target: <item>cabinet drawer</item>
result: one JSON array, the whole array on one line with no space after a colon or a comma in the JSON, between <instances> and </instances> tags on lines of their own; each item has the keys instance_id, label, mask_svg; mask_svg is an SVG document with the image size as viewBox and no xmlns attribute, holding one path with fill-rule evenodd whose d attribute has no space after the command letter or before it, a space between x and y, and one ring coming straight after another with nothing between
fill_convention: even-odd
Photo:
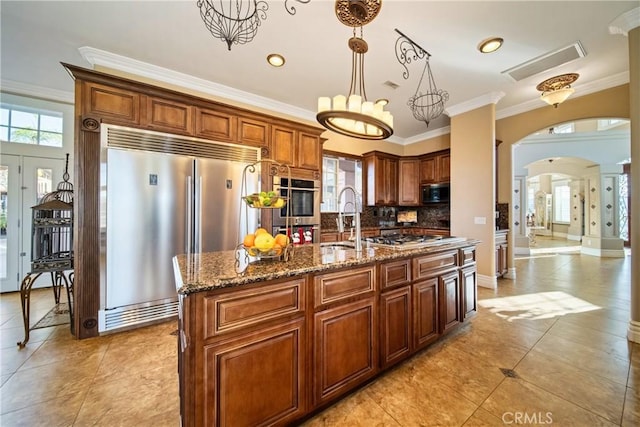
<instances>
[{"instance_id":1,"label":"cabinet drawer","mask_svg":"<svg viewBox=\"0 0 640 427\"><path fill-rule=\"evenodd\" d=\"M240 329L304 311L305 303L305 282L304 277L282 283L246 290L238 290L225 294L204 297L202 311L205 317L205 326L204 335L205 339L225 333L232 332Z\"/></svg>"},{"instance_id":2,"label":"cabinet drawer","mask_svg":"<svg viewBox=\"0 0 640 427\"><path fill-rule=\"evenodd\" d=\"M317 307L352 297L362 296L376 290L375 281L375 266L368 266L362 268L319 275L314 278L314 307Z\"/></svg>"},{"instance_id":3,"label":"cabinet drawer","mask_svg":"<svg viewBox=\"0 0 640 427\"><path fill-rule=\"evenodd\" d=\"M476 253L475 248L471 247L473 248L464 248L460 249L460 259L461 265L467 265L472 264L476 262Z\"/></svg>"},{"instance_id":4,"label":"cabinet drawer","mask_svg":"<svg viewBox=\"0 0 640 427\"><path fill-rule=\"evenodd\" d=\"M457 267L458 263L458 253L457 250L448 252L420 257L414 259L413 268L414 272L414 280L430 277L438 274L445 270Z\"/></svg>"},{"instance_id":5,"label":"cabinet drawer","mask_svg":"<svg viewBox=\"0 0 640 427\"><path fill-rule=\"evenodd\" d=\"M406 259L397 261L381 264L380 269L381 288L384 289L403 284L409 283L411 280L411 259Z\"/></svg>"}]
</instances>

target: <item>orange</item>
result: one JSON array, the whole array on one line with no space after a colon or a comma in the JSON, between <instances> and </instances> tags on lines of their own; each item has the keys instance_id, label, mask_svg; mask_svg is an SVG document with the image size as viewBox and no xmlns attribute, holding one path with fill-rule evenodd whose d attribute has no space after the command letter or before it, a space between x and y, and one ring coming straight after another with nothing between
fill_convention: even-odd
<instances>
[{"instance_id":1,"label":"orange","mask_svg":"<svg viewBox=\"0 0 640 427\"><path fill-rule=\"evenodd\" d=\"M273 246L272 250L274 251L276 255L280 255L282 252L282 246L280 244L276 243Z\"/></svg>"},{"instance_id":2,"label":"orange","mask_svg":"<svg viewBox=\"0 0 640 427\"><path fill-rule=\"evenodd\" d=\"M244 237L243 241L243 245L246 247L253 247L254 245L255 235L253 234L248 234Z\"/></svg>"},{"instance_id":3,"label":"orange","mask_svg":"<svg viewBox=\"0 0 640 427\"><path fill-rule=\"evenodd\" d=\"M268 233L268 231L266 229L262 228L258 228L254 233L255 236L257 236L263 233Z\"/></svg>"},{"instance_id":4,"label":"orange","mask_svg":"<svg viewBox=\"0 0 640 427\"><path fill-rule=\"evenodd\" d=\"M275 242L281 247L286 247L289 243L289 237L284 234L277 234L275 237Z\"/></svg>"}]
</instances>

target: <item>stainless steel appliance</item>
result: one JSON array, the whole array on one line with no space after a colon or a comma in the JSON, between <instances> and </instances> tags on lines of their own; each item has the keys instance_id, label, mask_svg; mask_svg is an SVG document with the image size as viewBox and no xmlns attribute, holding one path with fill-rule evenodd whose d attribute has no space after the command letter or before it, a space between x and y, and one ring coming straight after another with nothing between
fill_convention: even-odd
<instances>
[{"instance_id":1,"label":"stainless steel appliance","mask_svg":"<svg viewBox=\"0 0 640 427\"><path fill-rule=\"evenodd\" d=\"M103 332L148 323L177 314L177 297L171 260L176 254L208 251L231 250L238 245L238 230L253 230L258 225L258 210L241 208L242 182L244 166L259 159L259 149L222 144L179 136L113 126L103 125L102 135L101 206L101 249L103 255L101 269L101 305L99 313L99 331ZM246 173L245 195L257 191L259 175Z\"/></svg>"},{"instance_id":2,"label":"stainless steel appliance","mask_svg":"<svg viewBox=\"0 0 640 427\"><path fill-rule=\"evenodd\" d=\"M319 180L293 179L289 182L289 179L278 176L274 176L273 181L273 189L288 200L287 204L281 209L273 209L273 225L281 227L286 225L287 208L289 210L289 224L293 226L302 225L318 226L320 222L321 189Z\"/></svg>"},{"instance_id":3,"label":"stainless steel appliance","mask_svg":"<svg viewBox=\"0 0 640 427\"><path fill-rule=\"evenodd\" d=\"M423 185L421 188L421 200L423 204L445 203L449 203L450 197L450 183L441 183L439 184Z\"/></svg>"},{"instance_id":4,"label":"stainless steel appliance","mask_svg":"<svg viewBox=\"0 0 640 427\"><path fill-rule=\"evenodd\" d=\"M435 235L418 235L402 234L398 233L365 238L365 241L371 246L376 246L400 250L404 250L415 249L424 247L455 243L465 241L465 238Z\"/></svg>"}]
</instances>

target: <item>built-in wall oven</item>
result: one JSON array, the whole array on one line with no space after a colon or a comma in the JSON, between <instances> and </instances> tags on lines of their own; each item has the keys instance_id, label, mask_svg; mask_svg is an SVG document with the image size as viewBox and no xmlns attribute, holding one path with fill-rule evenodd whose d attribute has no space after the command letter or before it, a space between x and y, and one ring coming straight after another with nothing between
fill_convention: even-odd
<instances>
[{"instance_id":1,"label":"built-in wall oven","mask_svg":"<svg viewBox=\"0 0 640 427\"><path fill-rule=\"evenodd\" d=\"M320 220L321 189L319 180L290 179L278 176L273 176L273 189L283 197L287 198L287 204L281 209L273 209L273 226L285 227L287 214L289 214L289 226L296 226L302 225L315 226L319 226Z\"/></svg>"}]
</instances>

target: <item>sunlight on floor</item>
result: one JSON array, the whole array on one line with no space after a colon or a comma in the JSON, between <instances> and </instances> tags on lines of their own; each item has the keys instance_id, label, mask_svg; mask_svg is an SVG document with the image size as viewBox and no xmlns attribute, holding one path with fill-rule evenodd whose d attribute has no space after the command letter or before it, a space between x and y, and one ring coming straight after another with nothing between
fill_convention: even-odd
<instances>
[{"instance_id":1,"label":"sunlight on floor","mask_svg":"<svg viewBox=\"0 0 640 427\"><path fill-rule=\"evenodd\" d=\"M490 310L494 314L509 321L520 320L529 320L544 319L576 313L591 311L601 309L601 307L592 304L561 291L545 292L482 300L478 301L479 305Z\"/></svg>"},{"instance_id":2,"label":"sunlight on floor","mask_svg":"<svg viewBox=\"0 0 640 427\"><path fill-rule=\"evenodd\" d=\"M581 249L581 245L577 245L575 246L554 247L538 248L531 248L530 250L531 254L541 254L560 253L564 253L571 252L580 253Z\"/></svg>"}]
</instances>

